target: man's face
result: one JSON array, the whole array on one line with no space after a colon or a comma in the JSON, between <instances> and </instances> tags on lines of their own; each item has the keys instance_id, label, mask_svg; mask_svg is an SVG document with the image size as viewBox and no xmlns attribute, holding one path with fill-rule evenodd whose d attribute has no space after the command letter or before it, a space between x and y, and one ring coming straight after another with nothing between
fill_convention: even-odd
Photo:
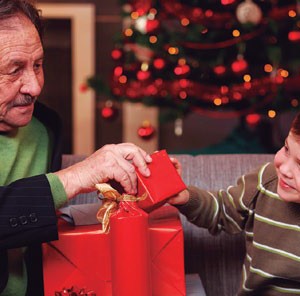
<instances>
[{"instance_id":1,"label":"man's face","mask_svg":"<svg viewBox=\"0 0 300 296\"><path fill-rule=\"evenodd\" d=\"M0 22L0 131L10 131L18 127L27 125L31 120L34 107L34 103L37 97L40 93L44 84L43 63L43 48L37 31L33 24L25 16L19 15Z\"/></svg>"},{"instance_id":2,"label":"man's face","mask_svg":"<svg viewBox=\"0 0 300 296\"><path fill-rule=\"evenodd\" d=\"M300 143L300 139L294 135L290 132L287 138L286 137L285 145L279 150L275 156L274 162L276 169L278 177L278 181L277 192L282 199L288 202L295 202L300 203Z\"/></svg>"}]
</instances>

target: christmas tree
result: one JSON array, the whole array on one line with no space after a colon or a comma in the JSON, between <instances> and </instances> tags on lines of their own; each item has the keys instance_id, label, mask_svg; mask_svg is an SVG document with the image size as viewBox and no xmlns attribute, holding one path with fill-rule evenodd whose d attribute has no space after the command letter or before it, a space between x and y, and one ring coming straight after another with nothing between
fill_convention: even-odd
<instances>
[{"instance_id":1,"label":"christmas tree","mask_svg":"<svg viewBox=\"0 0 300 296\"><path fill-rule=\"evenodd\" d=\"M124 101L139 102L149 106L158 106L161 110L161 121L181 119L191 112L196 112L207 116L223 118L238 117L245 124L254 125L268 118L274 118L278 113L299 109L300 77L300 1L280 0L209 0L205 1L197 0L133 0L131 1L121 1L123 22L123 29L111 54L115 62L110 85L104 85L101 77L90 77L87 84L99 94L105 92L107 97L120 102ZM106 110L109 114L110 106Z\"/></svg>"}]
</instances>

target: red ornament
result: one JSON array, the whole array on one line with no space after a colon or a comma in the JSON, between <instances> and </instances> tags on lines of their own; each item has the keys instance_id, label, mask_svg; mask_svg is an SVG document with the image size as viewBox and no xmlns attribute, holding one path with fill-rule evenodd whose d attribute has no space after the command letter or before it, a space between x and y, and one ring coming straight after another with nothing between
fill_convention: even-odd
<instances>
[{"instance_id":1,"label":"red ornament","mask_svg":"<svg viewBox=\"0 0 300 296\"><path fill-rule=\"evenodd\" d=\"M215 66L213 70L216 75L223 75L226 71L226 67L223 65L219 65Z\"/></svg>"},{"instance_id":2,"label":"red ornament","mask_svg":"<svg viewBox=\"0 0 300 296\"><path fill-rule=\"evenodd\" d=\"M152 1L150 0L142 0L144 1L136 0L132 0L134 1L130 1L131 5L132 5L134 10L136 10L139 14L140 15L146 14L150 9L152 4Z\"/></svg>"},{"instance_id":3,"label":"red ornament","mask_svg":"<svg viewBox=\"0 0 300 296\"><path fill-rule=\"evenodd\" d=\"M221 4L224 5L229 5L235 2L235 0L221 0Z\"/></svg>"},{"instance_id":4,"label":"red ornament","mask_svg":"<svg viewBox=\"0 0 300 296\"><path fill-rule=\"evenodd\" d=\"M174 72L177 75L182 75L186 74L190 71L190 67L186 64L182 65L179 65L175 67Z\"/></svg>"},{"instance_id":5,"label":"red ornament","mask_svg":"<svg viewBox=\"0 0 300 296\"><path fill-rule=\"evenodd\" d=\"M155 129L148 120L143 121L143 122L141 127L139 127L137 132L139 137L141 137L143 139L147 140L151 139L154 135L155 133Z\"/></svg>"},{"instance_id":6,"label":"red ornament","mask_svg":"<svg viewBox=\"0 0 300 296\"><path fill-rule=\"evenodd\" d=\"M112 120L116 118L118 114L118 110L114 107L112 101L107 101L106 103L105 101L105 105L101 110L101 114L102 118L108 120Z\"/></svg>"},{"instance_id":7,"label":"red ornament","mask_svg":"<svg viewBox=\"0 0 300 296\"><path fill-rule=\"evenodd\" d=\"M252 114L248 114L246 117L246 121L249 125L253 126L258 124L261 119L261 116L258 114L254 113Z\"/></svg>"},{"instance_id":8,"label":"red ornament","mask_svg":"<svg viewBox=\"0 0 300 296\"><path fill-rule=\"evenodd\" d=\"M201 8L195 7L197 8L194 8L192 9L192 13L191 13L194 18L198 18L203 16L203 12Z\"/></svg>"},{"instance_id":9,"label":"red ornament","mask_svg":"<svg viewBox=\"0 0 300 296\"><path fill-rule=\"evenodd\" d=\"M158 28L159 26L159 21L155 19L153 20L148 20L146 24L146 31L147 33L152 32Z\"/></svg>"},{"instance_id":10,"label":"red ornament","mask_svg":"<svg viewBox=\"0 0 300 296\"><path fill-rule=\"evenodd\" d=\"M117 60L121 58L122 56L122 51L119 49L114 49L113 51L112 49L111 55L114 60Z\"/></svg>"},{"instance_id":11,"label":"red ornament","mask_svg":"<svg viewBox=\"0 0 300 296\"><path fill-rule=\"evenodd\" d=\"M148 17L144 15L138 18L135 23L135 27L140 33L145 34L152 32L158 28L160 23L159 22L157 19L148 19Z\"/></svg>"},{"instance_id":12,"label":"red ornament","mask_svg":"<svg viewBox=\"0 0 300 296\"><path fill-rule=\"evenodd\" d=\"M248 65L247 61L242 58L239 58L231 64L231 68L233 72L238 73L245 71L247 69Z\"/></svg>"},{"instance_id":13,"label":"red ornament","mask_svg":"<svg viewBox=\"0 0 300 296\"><path fill-rule=\"evenodd\" d=\"M114 115L114 111L113 108L109 107L104 107L103 109L102 107L101 113L102 117L106 119L110 118Z\"/></svg>"},{"instance_id":14,"label":"red ornament","mask_svg":"<svg viewBox=\"0 0 300 296\"><path fill-rule=\"evenodd\" d=\"M275 83L278 84L282 84L284 82L284 78L282 76L278 75L275 77Z\"/></svg>"},{"instance_id":15,"label":"red ornament","mask_svg":"<svg viewBox=\"0 0 300 296\"><path fill-rule=\"evenodd\" d=\"M145 90L145 95L153 96L157 95L158 91L157 87L153 84L151 84L147 86Z\"/></svg>"},{"instance_id":16,"label":"red ornament","mask_svg":"<svg viewBox=\"0 0 300 296\"><path fill-rule=\"evenodd\" d=\"M239 92L233 92L233 96L232 94L234 100L238 101L242 100L243 97L241 93Z\"/></svg>"},{"instance_id":17,"label":"red ornament","mask_svg":"<svg viewBox=\"0 0 300 296\"><path fill-rule=\"evenodd\" d=\"M157 58L153 61L153 65L156 69L160 70L164 68L166 63L165 64L165 60L161 58Z\"/></svg>"},{"instance_id":18,"label":"red ornament","mask_svg":"<svg viewBox=\"0 0 300 296\"><path fill-rule=\"evenodd\" d=\"M120 66L118 66L114 68L114 76L119 77L123 74L123 68Z\"/></svg>"},{"instance_id":19,"label":"red ornament","mask_svg":"<svg viewBox=\"0 0 300 296\"><path fill-rule=\"evenodd\" d=\"M82 83L80 86L80 92L84 93L85 92L88 90L88 85L86 83Z\"/></svg>"},{"instance_id":20,"label":"red ornament","mask_svg":"<svg viewBox=\"0 0 300 296\"><path fill-rule=\"evenodd\" d=\"M292 31L288 33L288 39L292 42L296 42L300 41L300 31Z\"/></svg>"},{"instance_id":21,"label":"red ornament","mask_svg":"<svg viewBox=\"0 0 300 296\"><path fill-rule=\"evenodd\" d=\"M137 72L137 79L141 81L147 80L150 76L151 75L149 71L143 71L141 70Z\"/></svg>"}]
</instances>

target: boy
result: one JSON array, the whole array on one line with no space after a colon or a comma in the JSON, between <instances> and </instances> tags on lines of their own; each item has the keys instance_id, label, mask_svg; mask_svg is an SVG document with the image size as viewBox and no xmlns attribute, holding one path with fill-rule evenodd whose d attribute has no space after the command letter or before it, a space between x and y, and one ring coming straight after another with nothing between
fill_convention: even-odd
<instances>
[{"instance_id":1,"label":"boy","mask_svg":"<svg viewBox=\"0 0 300 296\"><path fill-rule=\"evenodd\" d=\"M295 295L300 294L300 174L300 112L294 120L284 146L275 156L274 163L267 163L257 170L240 178L235 186L231 186L224 190L210 192L191 186L177 195L169 199L169 203L174 205L193 223L201 227L207 228L213 235L222 230L232 234L244 231L246 243L246 255L244 260L242 281L238 295ZM177 160L173 161L180 173L180 165Z\"/></svg>"}]
</instances>

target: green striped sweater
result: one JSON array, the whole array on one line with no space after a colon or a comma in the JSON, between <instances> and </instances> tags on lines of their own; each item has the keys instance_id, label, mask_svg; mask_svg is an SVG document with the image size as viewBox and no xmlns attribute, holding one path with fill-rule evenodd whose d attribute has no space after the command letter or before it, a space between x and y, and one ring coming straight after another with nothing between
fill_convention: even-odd
<instances>
[{"instance_id":1,"label":"green striped sweater","mask_svg":"<svg viewBox=\"0 0 300 296\"><path fill-rule=\"evenodd\" d=\"M207 228L213 235L222 230L232 234L244 231L246 242L246 254L243 267L243 276L241 286L238 295L300 295L300 204L284 202L276 193L277 185L277 175L273 164L267 163L255 172L240 177L236 186L230 186L226 189L215 192L205 191L195 187L189 186L191 197L190 202L177 208L193 223L201 227Z\"/></svg>"}]
</instances>

